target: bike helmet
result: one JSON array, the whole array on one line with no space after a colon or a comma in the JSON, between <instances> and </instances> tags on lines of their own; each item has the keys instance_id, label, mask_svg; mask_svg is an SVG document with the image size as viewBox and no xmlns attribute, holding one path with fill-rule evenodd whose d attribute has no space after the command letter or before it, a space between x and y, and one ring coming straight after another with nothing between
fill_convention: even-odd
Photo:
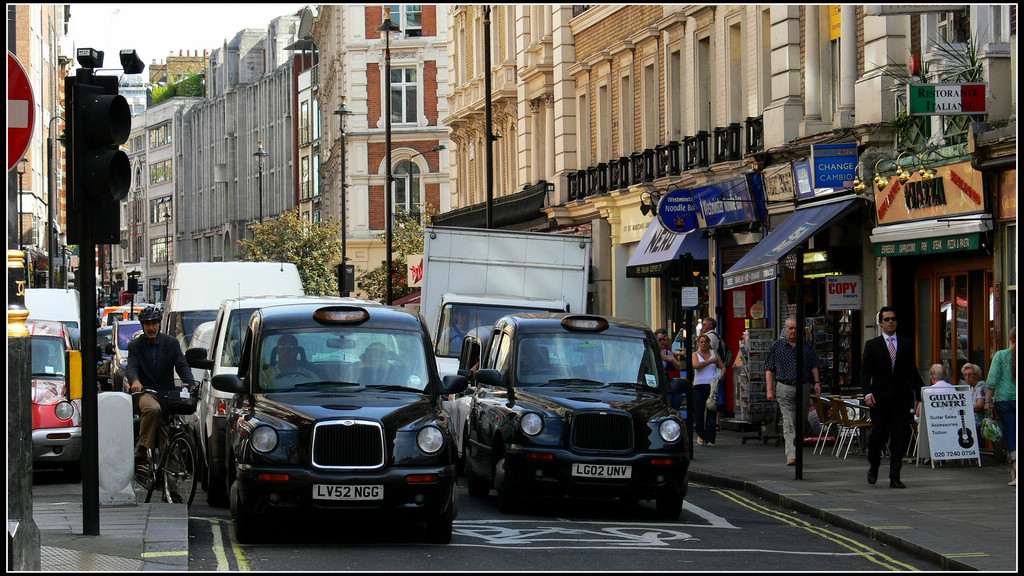
<instances>
[{"instance_id":1,"label":"bike helmet","mask_svg":"<svg viewBox=\"0 0 1024 576\"><path fill-rule=\"evenodd\" d=\"M148 306L141 311L138 315L139 322L160 321L162 318L162 313L161 309L155 306Z\"/></svg>"}]
</instances>

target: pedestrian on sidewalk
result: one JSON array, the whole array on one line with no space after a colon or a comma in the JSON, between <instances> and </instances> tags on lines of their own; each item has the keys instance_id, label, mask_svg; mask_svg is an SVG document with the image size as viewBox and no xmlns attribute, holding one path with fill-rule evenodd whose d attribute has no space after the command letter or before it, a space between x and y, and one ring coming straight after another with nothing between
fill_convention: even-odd
<instances>
[{"instance_id":1,"label":"pedestrian on sidewalk","mask_svg":"<svg viewBox=\"0 0 1024 576\"><path fill-rule=\"evenodd\" d=\"M719 356L711 347L711 340L708 335L703 334L698 337L697 350L693 352L691 362L695 372L693 387L695 418L695 428L698 444L713 447L716 437L717 422L713 413L708 415L707 402L711 396L712 380L719 378L724 374L724 364Z\"/></svg>"},{"instance_id":2,"label":"pedestrian on sidewalk","mask_svg":"<svg viewBox=\"0 0 1024 576\"><path fill-rule=\"evenodd\" d=\"M998 351L993 357L986 386L986 409L992 409L994 399L994 408L1000 419L1003 435L1012 464L1012 478L1008 485L1016 487L1016 379L1015 369L1016 365L1015 342L1016 329L1014 327L1009 330L1008 348Z\"/></svg>"},{"instance_id":3,"label":"pedestrian on sidewalk","mask_svg":"<svg viewBox=\"0 0 1024 576\"><path fill-rule=\"evenodd\" d=\"M909 338L897 337L897 315L891 307L883 306L876 317L884 334L866 342L860 372L861 385L865 396L865 403L871 410L871 428L868 459L869 463L868 484L876 484L881 454L887 443L890 454L890 488L906 488L900 477L902 457L906 450L910 427L910 420L920 399L920 390L924 385L917 366L912 342Z\"/></svg>"},{"instance_id":4,"label":"pedestrian on sidewalk","mask_svg":"<svg viewBox=\"0 0 1024 576\"><path fill-rule=\"evenodd\" d=\"M797 394L798 376L796 370L797 352L796 348L797 330L796 318L790 317L786 320L784 336L775 342L769 350L764 366L766 374L767 400L772 401L777 399L783 419L783 431L787 465L796 465L796 417L807 418L808 408L810 401L810 386L804 386L802 395L798 403ZM810 342L805 339L803 343L803 381L809 384L812 376L815 394L821 395L818 359Z\"/></svg>"}]
</instances>

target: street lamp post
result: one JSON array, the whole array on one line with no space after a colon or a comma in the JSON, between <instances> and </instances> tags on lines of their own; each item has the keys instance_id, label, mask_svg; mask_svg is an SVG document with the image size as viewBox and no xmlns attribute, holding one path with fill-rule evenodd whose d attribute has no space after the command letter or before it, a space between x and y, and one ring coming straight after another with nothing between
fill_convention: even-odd
<instances>
[{"instance_id":1,"label":"street lamp post","mask_svg":"<svg viewBox=\"0 0 1024 576\"><path fill-rule=\"evenodd\" d=\"M64 121L63 116L55 116L50 120L47 141L47 163L48 171L47 176L48 190L47 213L48 218L47 227L47 242L49 265L49 287L56 288L56 274L55 270L56 252L56 229L55 225L57 209L56 202L54 159L55 155L55 141L62 141L63 138L54 139L53 134L53 126L55 121Z\"/></svg>"},{"instance_id":2,"label":"street lamp post","mask_svg":"<svg viewBox=\"0 0 1024 576\"><path fill-rule=\"evenodd\" d=\"M340 165L340 174L341 184L340 188L341 204L340 214L341 220L341 241L342 263L342 274L344 274L347 260L346 244L347 230L347 201L346 160L346 150L345 117L354 113L345 106L345 97L341 96L341 106L333 113L339 116Z\"/></svg>"},{"instance_id":3,"label":"street lamp post","mask_svg":"<svg viewBox=\"0 0 1024 576\"><path fill-rule=\"evenodd\" d=\"M264 159L269 154L263 149L262 140L258 140L258 150L252 154L258 158L258 179L259 201L259 223L262 224L263 220L263 181Z\"/></svg>"},{"instance_id":4,"label":"street lamp post","mask_svg":"<svg viewBox=\"0 0 1024 576\"><path fill-rule=\"evenodd\" d=\"M167 292L169 288L169 271L171 248L171 237L169 233L169 224L171 215L169 210L165 210L163 219L165 223L165 273L164 286L162 292L163 301L166 303L167 299Z\"/></svg>"},{"instance_id":5,"label":"street lamp post","mask_svg":"<svg viewBox=\"0 0 1024 576\"><path fill-rule=\"evenodd\" d=\"M385 7L384 21L377 29L385 41L384 75L385 81L385 134L386 156L385 216L386 220L386 304L390 305L393 300L392 252L393 239L392 226L392 189L393 183L391 133L392 115L391 104L391 72L390 33L401 29L391 21L390 7Z\"/></svg>"},{"instance_id":6,"label":"street lamp post","mask_svg":"<svg viewBox=\"0 0 1024 576\"><path fill-rule=\"evenodd\" d=\"M18 241L18 246L20 251L24 252L23 239L23 177L26 171L25 166L28 159L22 158L18 163L17 173L18 175L18 230L19 234ZM27 285L31 285L31 275L26 273L26 279Z\"/></svg>"}]
</instances>

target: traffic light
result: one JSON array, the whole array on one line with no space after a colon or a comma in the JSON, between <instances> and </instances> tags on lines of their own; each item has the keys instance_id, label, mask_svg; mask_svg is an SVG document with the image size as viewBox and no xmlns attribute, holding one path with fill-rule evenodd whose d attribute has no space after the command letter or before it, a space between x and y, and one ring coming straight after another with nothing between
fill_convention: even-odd
<instances>
[{"instance_id":1,"label":"traffic light","mask_svg":"<svg viewBox=\"0 0 1024 576\"><path fill-rule=\"evenodd\" d=\"M102 66L102 53L89 49L79 49L79 62L85 67L77 69L75 77L66 79L65 93L69 196L71 208L77 214L69 215L69 241L80 241L87 233L96 244L120 244L120 202L127 194L130 186L131 170L127 155L119 146L128 140L131 127L130 108L125 98L119 94L118 78L114 76L96 76L91 68Z\"/></svg>"}]
</instances>

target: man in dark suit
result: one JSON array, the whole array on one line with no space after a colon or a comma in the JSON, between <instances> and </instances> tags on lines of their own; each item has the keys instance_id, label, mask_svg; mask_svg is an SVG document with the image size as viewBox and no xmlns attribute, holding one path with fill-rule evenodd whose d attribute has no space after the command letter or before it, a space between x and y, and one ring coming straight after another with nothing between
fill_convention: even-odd
<instances>
[{"instance_id":1,"label":"man in dark suit","mask_svg":"<svg viewBox=\"0 0 1024 576\"><path fill-rule=\"evenodd\" d=\"M185 383L195 390L196 383L176 338L159 332L162 311L151 305L138 314L144 334L129 342L126 375L132 393L140 392L145 388L160 391L169 391L175 388L173 376L176 370L184 384ZM139 410L140 418L138 446L135 459L142 461L146 459L146 449L156 447L157 433L164 434L159 425L162 419L162 409L159 400L151 394L143 394L139 399Z\"/></svg>"},{"instance_id":2,"label":"man in dark suit","mask_svg":"<svg viewBox=\"0 0 1024 576\"><path fill-rule=\"evenodd\" d=\"M900 472L910 430L909 421L920 398L920 390L924 385L916 364L914 346L909 338L898 338L896 334L897 316L892 308L886 306L879 309L878 320L884 334L867 341L863 352L860 376L866 404L871 410L871 429L868 458L869 464L868 483L876 484L882 451L889 440L890 462L890 488L906 488L900 478Z\"/></svg>"}]
</instances>

